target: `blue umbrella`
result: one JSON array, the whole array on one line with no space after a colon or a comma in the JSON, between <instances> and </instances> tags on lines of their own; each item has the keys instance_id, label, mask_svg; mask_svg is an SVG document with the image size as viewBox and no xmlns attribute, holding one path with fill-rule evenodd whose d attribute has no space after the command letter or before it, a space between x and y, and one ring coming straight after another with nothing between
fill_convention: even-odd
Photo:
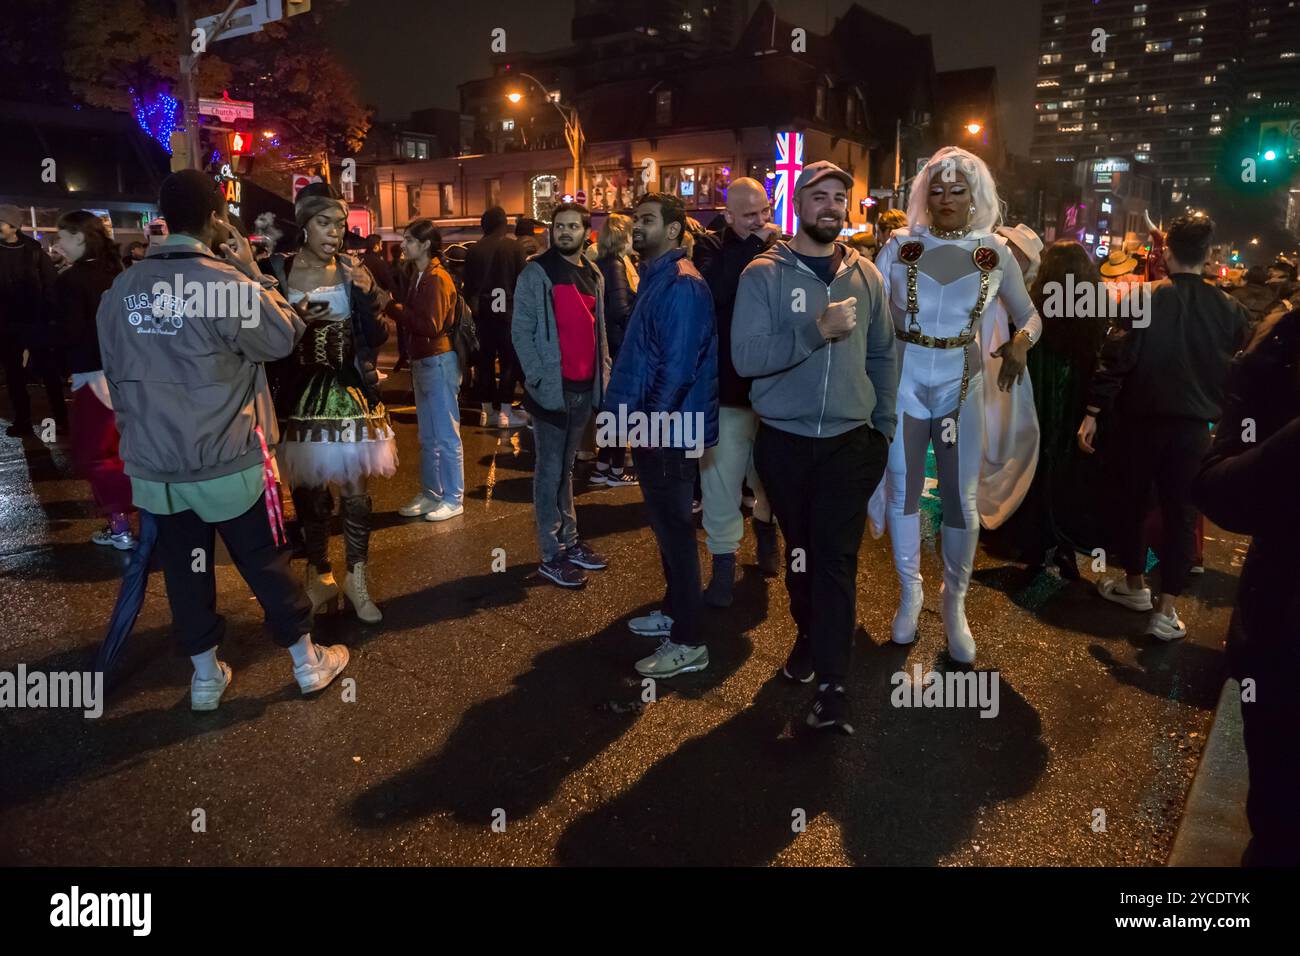
<instances>
[{"instance_id":1,"label":"blue umbrella","mask_svg":"<svg viewBox=\"0 0 1300 956\"><path fill-rule=\"evenodd\" d=\"M94 669L108 675L133 629L144 602L151 557L157 538L157 526L153 515L147 511L139 510L139 538L120 584L117 598L104 639L97 652Z\"/></svg>"}]
</instances>

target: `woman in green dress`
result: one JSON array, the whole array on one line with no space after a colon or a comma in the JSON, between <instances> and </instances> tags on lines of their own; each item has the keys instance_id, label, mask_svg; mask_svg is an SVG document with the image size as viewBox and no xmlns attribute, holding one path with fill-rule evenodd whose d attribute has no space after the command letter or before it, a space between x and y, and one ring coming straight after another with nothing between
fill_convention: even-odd
<instances>
[{"instance_id":1,"label":"woman in green dress","mask_svg":"<svg viewBox=\"0 0 1300 956\"><path fill-rule=\"evenodd\" d=\"M277 456L283 479L289 484L304 536L307 559L305 587L315 610L336 602L340 591L352 604L360 620L373 624L383 616L369 595L366 574L372 503L366 487L369 477L394 475L398 463L395 434L379 394L375 359L388 334L380 318L387 298L361 261L343 251L348 209L327 183L315 183L300 191L294 213L302 234L298 253L272 256L270 266L286 299L295 304L307 299L307 330L289 358L278 364L278 407L282 437ZM341 589L334 579L328 557L329 523L333 510L332 484L339 487L348 572Z\"/></svg>"}]
</instances>

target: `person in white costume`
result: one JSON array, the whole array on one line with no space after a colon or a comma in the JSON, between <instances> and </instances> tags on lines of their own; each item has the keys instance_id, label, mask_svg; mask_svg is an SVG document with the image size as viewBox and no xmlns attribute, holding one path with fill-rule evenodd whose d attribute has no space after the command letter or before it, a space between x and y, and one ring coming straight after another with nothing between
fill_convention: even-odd
<instances>
[{"instance_id":1,"label":"person in white costume","mask_svg":"<svg viewBox=\"0 0 1300 956\"><path fill-rule=\"evenodd\" d=\"M898 400L899 423L885 474L869 508L875 536L886 522L903 594L891 628L894 643L914 642L923 599L920 569L920 500L924 485L927 448L934 444L942 506L943 617L950 658L961 664L973 663L977 650L964 611L981 521L994 528L1015 510L1029 485L1037 458L1037 424L1024 370L1027 352L1041 333L1041 323L1007 241L994 231L1001 219L1001 205L991 173L979 158L960 148L946 147L935 154L916 180L908 210L909 228L893 234L877 258L894 318L901 366ZM1014 392L1012 403L987 402L995 421L986 424L986 393Z\"/></svg>"}]
</instances>

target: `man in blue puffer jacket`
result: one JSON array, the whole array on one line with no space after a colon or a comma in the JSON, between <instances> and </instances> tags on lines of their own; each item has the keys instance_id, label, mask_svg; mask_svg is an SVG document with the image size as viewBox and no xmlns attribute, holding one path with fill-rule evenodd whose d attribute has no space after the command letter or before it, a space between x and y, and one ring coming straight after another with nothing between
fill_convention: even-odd
<instances>
[{"instance_id":1,"label":"man in blue puffer jacket","mask_svg":"<svg viewBox=\"0 0 1300 956\"><path fill-rule=\"evenodd\" d=\"M616 360L598 424L598 445L627 441L631 445L650 522L660 549L668 587L661 610L630 621L633 632L662 638L658 651L635 664L642 676L667 677L708 667L708 653L698 629L702 603L699 563L692 510L693 491L703 450L716 444L718 431L717 336L710 290L680 245L685 228L685 211L679 199L669 194L651 193L642 198L633 215L633 247L642 257L641 279L636 304Z\"/></svg>"}]
</instances>

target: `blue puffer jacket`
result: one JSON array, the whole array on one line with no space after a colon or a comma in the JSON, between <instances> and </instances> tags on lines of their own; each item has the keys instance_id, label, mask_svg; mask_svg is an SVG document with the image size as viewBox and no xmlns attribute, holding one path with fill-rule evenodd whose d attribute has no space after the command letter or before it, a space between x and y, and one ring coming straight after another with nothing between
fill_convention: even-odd
<instances>
[{"instance_id":1,"label":"blue puffer jacket","mask_svg":"<svg viewBox=\"0 0 1300 956\"><path fill-rule=\"evenodd\" d=\"M652 261L644 268L633 311L620 349L614 364L602 408L617 415L622 404L628 412L661 412L704 413L704 447L716 445L718 432L718 406L717 337L710 289L682 249L675 249Z\"/></svg>"}]
</instances>

